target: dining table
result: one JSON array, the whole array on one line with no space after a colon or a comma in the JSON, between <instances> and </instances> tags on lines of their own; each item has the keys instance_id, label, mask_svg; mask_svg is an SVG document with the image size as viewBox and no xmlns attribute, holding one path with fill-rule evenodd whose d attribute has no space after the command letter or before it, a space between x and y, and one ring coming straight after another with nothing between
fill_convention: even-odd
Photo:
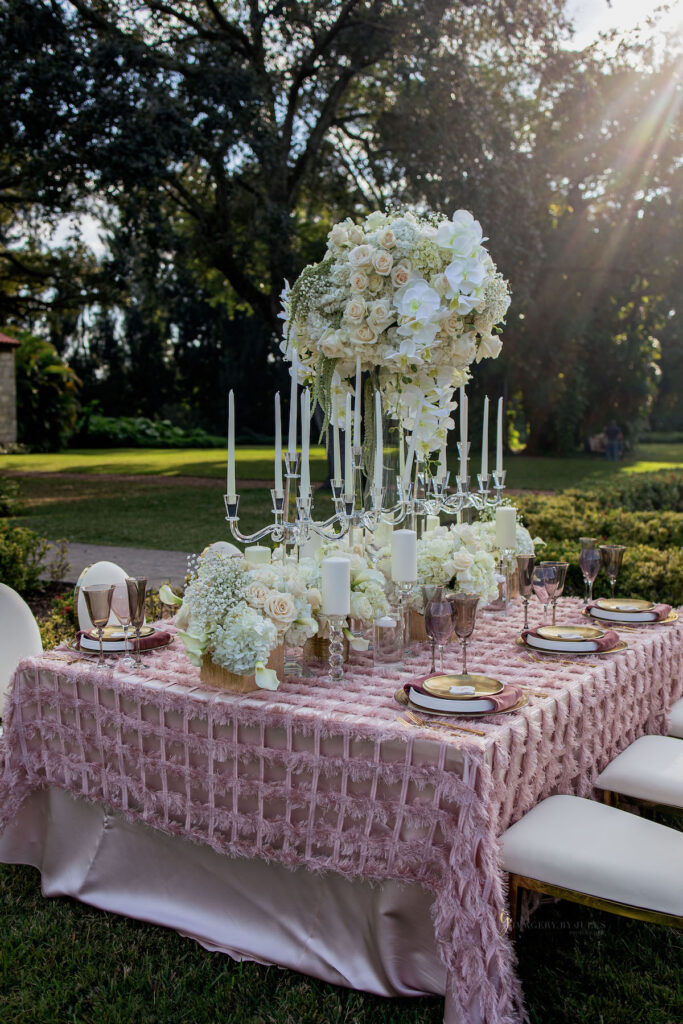
<instances>
[{"instance_id":1,"label":"dining table","mask_svg":"<svg viewBox=\"0 0 683 1024\"><path fill-rule=\"evenodd\" d=\"M599 799L595 778L615 756L643 734L665 734L669 710L683 694L683 635L681 620L616 629L624 643L616 653L546 654L519 644L523 618L521 601L505 609L480 612L467 652L470 670L520 687L524 698L510 712L441 718L413 711L400 702L404 685L429 674L429 648L423 643L398 667L374 666L371 653L351 653L341 683L328 683L325 672L285 677L277 690L237 694L208 685L188 658L170 619L155 625L169 633L169 645L143 653L140 669L128 670L114 654L99 668L94 657L65 645L19 663L4 705L0 790L0 862L32 863L41 870L44 893L71 895L105 909L165 925L232 956L283 965L337 983L387 995L442 994L445 1024L512 1024L526 1018L510 927L507 881L500 862L500 838L507 828L547 796L559 793ZM579 599L560 599L558 622L585 623ZM446 648L446 669L458 672L460 651L454 643Z\"/></svg>"}]
</instances>

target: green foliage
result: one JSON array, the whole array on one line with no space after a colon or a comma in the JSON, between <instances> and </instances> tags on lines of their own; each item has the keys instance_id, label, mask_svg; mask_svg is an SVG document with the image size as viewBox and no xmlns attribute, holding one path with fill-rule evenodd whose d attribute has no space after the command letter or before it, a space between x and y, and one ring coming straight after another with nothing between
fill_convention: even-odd
<instances>
[{"instance_id":1,"label":"green foliage","mask_svg":"<svg viewBox=\"0 0 683 1024\"><path fill-rule=\"evenodd\" d=\"M32 530L25 527L14 525L7 520L0 520L0 581L20 593L24 594L37 588L43 560L48 548L48 542Z\"/></svg>"},{"instance_id":2,"label":"green foliage","mask_svg":"<svg viewBox=\"0 0 683 1024\"><path fill-rule=\"evenodd\" d=\"M142 416L114 418L92 413L88 418L85 432L79 434L76 440L78 447L91 448L108 448L129 447L152 448L222 448L226 445L224 439L210 435L200 428L186 429L173 425L169 420L151 420Z\"/></svg>"},{"instance_id":3,"label":"green foliage","mask_svg":"<svg viewBox=\"0 0 683 1024\"><path fill-rule=\"evenodd\" d=\"M17 482L5 476L0 476L0 519L18 514L20 510L19 491Z\"/></svg>"},{"instance_id":4,"label":"green foliage","mask_svg":"<svg viewBox=\"0 0 683 1024\"><path fill-rule=\"evenodd\" d=\"M18 435L20 441L36 451L54 451L65 446L76 426L79 406L77 398L80 382L73 370L62 360L51 343L30 334L24 334L16 353L16 372Z\"/></svg>"},{"instance_id":5,"label":"green foliage","mask_svg":"<svg viewBox=\"0 0 683 1024\"><path fill-rule=\"evenodd\" d=\"M73 590L69 590L53 598L49 615L42 621L38 621L44 650L48 650L73 637L77 629Z\"/></svg>"}]
</instances>

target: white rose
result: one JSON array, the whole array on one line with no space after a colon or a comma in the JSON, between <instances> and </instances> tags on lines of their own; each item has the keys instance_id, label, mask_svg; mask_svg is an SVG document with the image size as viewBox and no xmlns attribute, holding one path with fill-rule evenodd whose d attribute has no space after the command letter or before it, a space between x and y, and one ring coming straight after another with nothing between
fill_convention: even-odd
<instances>
[{"instance_id":1,"label":"white rose","mask_svg":"<svg viewBox=\"0 0 683 1024\"><path fill-rule=\"evenodd\" d=\"M321 350L327 358L336 358L346 353L345 345L346 335L341 331L336 331L330 327L322 337L319 344Z\"/></svg>"},{"instance_id":2,"label":"white rose","mask_svg":"<svg viewBox=\"0 0 683 1024\"><path fill-rule=\"evenodd\" d=\"M260 566L250 570L249 575L252 581L259 582L270 588L273 587L277 579L277 575L274 569L269 566Z\"/></svg>"},{"instance_id":3,"label":"white rose","mask_svg":"<svg viewBox=\"0 0 683 1024\"><path fill-rule=\"evenodd\" d=\"M369 308L368 323L380 331L395 319L395 315L393 308L387 300L379 299L370 303Z\"/></svg>"},{"instance_id":4,"label":"white rose","mask_svg":"<svg viewBox=\"0 0 683 1024\"><path fill-rule=\"evenodd\" d=\"M293 597L287 593L271 592L265 602L263 608L264 612L278 628L286 628L296 619L297 615L296 607Z\"/></svg>"},{"instance_id":5,"label":"white rose","mask_svg":"<svg viewBox=\"0 0 683 1024\"><path fill-rule=\"evenodd\" d=\"M271 590L262 582L256 581L249 584L244 591L244 598L249 605L255 608L263 608L267 598L271 594Z\"/></svg>"},{"instance_id":6,"label":"white rose","mask_svg":"<svg viewBox=\"0 0 683 1024\"><path fill-rule=\"evenodd\" d=\"M374 272L370 274L368 282L368 289L371 293L375 294L381 291L384 286L384 278L378 274Z\"/></svg>"},{"instance_id":7,"label":"white rose","mask_svg":"<svg viewBox=\"0 0 683 1024\"><path fill-rule=\"evenodd\" d=\"M470 334L464 334L454 341L451 346L451 350L454 360L461 365L469 365L474 359L476 355L476 342L474 336Z\"/></svg>"},{"instance_id":8,"label":"white rose","mask_svg":"<svg viewBox=\"0 0 683 1024\"><path fill-rule=\"evenodd\" d=\"M349 233L344 225L336 223L330 232L328 240L338 246L342 246L349 241Z\"/></svg>"},{"instance_id":9,"label":"white rose","mask_svg":"<svg viewBox=\"0 0 683 1024\"><path fill-rule=\"evenodd\" d=\"M372 606L370 601L365 594L361 592L351 593L350 609L352 617L365 621L369 621L372 617Z\"/></svg>"},{"instance_id":10,"label":"white rose","mask_svg":"<svg viewBox=\"0 0 683 1024\"><path fill-rule=\"evenodd\" d=\"M490 334L481 338L475 361L479 362L483 358L491 358L496 359L502 349L502 343L499 336Z\"/></svg>"},{"instance_id":11,"label":"white rose","mask_svg":"<svg viewBox=\"0 0 683 1024\"><path fill-rule=\"evenodd\" d=\"M368 276L363 270L356 270L352 272L349 280L350 286L352 291L362 292L366 290L368 286Z\"/></svg>"},{"instance_id":12,"label":"white rose","mask_svg":"<svg viewBox=\"0 0 683 1024\"><path fill-rule=\"evenodd\" d=\"M305 599L311 607L312 611L317 611L321 608L322 600L322 596L320 590L317 588L311 588L306 591Z\"/></svg>"},{"instance_id":13,"label":"white rose","mask_svg":"<svg viewBox=\"0 0 683 1024\"><path fill-rule=\"evenodd\" d=\"M373 251L371 246L367 244L360 244L351 249L348 255L348 261L352 268L357 268L366 267L371 264Z\"/></svg>"},{"instance_id":14,"label":"white rose","mask_svg":"<svg viewBox=\"0 0 683 1024\"><path fill-rule=\"evenodd\" d=\"M455 337L460 333L462 326L462 319L459 314L452 312L442 320L442 330L451 337Z\"/></svg>"},{"instance_id":15,"label":"white rose","mask_svg":"<svg viewBox=\"0 0 683 1024\"><path fill-rule=\"evenodd\" d=\"M372 262L375 269L378 274L385 276L389 274L393 266L393 258L391 253L378 250L372 254Z\"/></svg>"},{"instance_id":16,"label":"white rose","mask_svg":"<svg viewBox=\"0 0 683 1024\"><path fill-rule=\"evenodd\" d=\"M363 242L363 232L358 226L354 225L349 228L348 233L348 241L354 245L358 245Z\"/></svg>"},{"instance_id":17,"label":"white rose","mask_svg":"<svg viewBox=\"0 0 683 1024\"><path fill-rule=\"evenodd\" d=\"M451 561L453 568L456 573L465 573L471 568L474 563L474 558L470 553L462 549L460 549L453 554Z\"/></svg>"},{"instance_id":18,"label":"white rose","mask_svg":"<svg viewBox=\"0 0 683 1024\"><path fill-rule=\"evenodd\" d=\"M353 326L359 326L364 320L366 315L367 309L365 301L359 296L348 301L344 310L343 319Z\"/></svg>"},{"instance_id":19,"label":"white rose","mask_svg":"<svg viewBox=\"0 0 683 1024\"><path fill-rule=\"evenodd\" d=\"M363 345L372 344L377 340L377 335L370 325L366 322L354 329L352 333L352 340L357 343Z\"/></svg>"},{"instance_id":20,"label":"white rose","mask_svg":"<svg viewBox=\"0 0 683 1024\"><path fill-rule=\"evenodd\" d=\"M393 267L391 274L392 283L396 289L405 286L409 281L412 275L412 271L401 262Z\"/></svg>"},{"instance_id":21,"label":"white rose","mask_svg":"<svg viewBox=\"0 0 683 1024\"><path fill-rule=\"evenodd\" d=\"M379 234L378 239L379 244L383 246L386 250L395 247L396 241L393 231L389 228L387 228Z\"/></svg>"}]
</instances>

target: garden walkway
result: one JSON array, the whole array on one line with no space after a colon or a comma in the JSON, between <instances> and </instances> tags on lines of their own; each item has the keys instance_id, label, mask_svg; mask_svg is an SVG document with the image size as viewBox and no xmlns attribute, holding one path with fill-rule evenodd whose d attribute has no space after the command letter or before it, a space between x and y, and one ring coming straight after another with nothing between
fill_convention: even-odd
<instances>
[{"instance_id":1,"label":"garden walkway","mask_svg":"<svg viewBox=\"0 0 683 1024\"><path fill-rule=\"evenodd\" d=\"M157 587L165 581L178 586L183 584L187 569L187 552L155 550L114 546L104 546L92 544L71 543L66 546L66 554L71 567L65 582L76 582L83 569L94 562L101 560L113 561L132 576L147 576L150 586ZM49 579L49 565L57 552L53 547L45 559L46 565L44 577Z\"/></svg>"}]
</instances>

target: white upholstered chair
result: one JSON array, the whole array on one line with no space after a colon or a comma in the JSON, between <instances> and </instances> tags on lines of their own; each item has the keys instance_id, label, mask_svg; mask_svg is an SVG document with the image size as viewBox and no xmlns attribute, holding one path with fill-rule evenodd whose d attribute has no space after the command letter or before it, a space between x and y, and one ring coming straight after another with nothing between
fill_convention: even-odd
<instances>
[{"instance_id":1,"label":"white upholstered chair","mask_svg":"<svg viewBox=\"0 0 683 1024\"><path fill-rule=\"evenodd\" d=\"M612 761L597 778L595 786L609 794L614 794L676 808L683 809L683 742L671 736L655 736L645 735L636 740Z\"/></svg>"},{"instance_id":2,"label":"white upholstered chair","mask_svg":"<svg viewBox=\"0 0 683 1024\"><path fill-rule=\"evenodd\" d=\"M84 596L82 590L84 586L99 584L118 584L123 583L129 574L121 567L111 561L98 561L86 567L81 573L77 582L74 593L78 621L80 630L89 630L93 628L91 620L88 614ZM118 624L112 611L109 620L109 624Z\"/></svg>"},{"instance_id":3,"label":"white upholstered chair","mask_svg":"<svg viewBox=\"0 0 683 1024\"><path fill-rule=\"evenodd\" d=\"M545 799L506 831L502 838L502 865L510 874L510 907L513 924L516 918L518 889L522 888L540 892L624 916L683 928L683 887L681 883L683 859L683 833L640 817L597 802L567 795L557 795Z\"/></svg>"},{"instance_id":4,"label":"white upholstered chair","mask_svg":"<svg viewBox=\"0 0 683 1024\"><path fill-rule=\"evenodd\" d=\"M43 649L39 628L31 610L21 596L5 584L0 583L0 717L2 713L2 704L12 676L20 660L25 657L41 653Z\"/></svg>"},{"instance_id":5,"label":"white upholstered chair","mask_svg":"<svg viewBox=\"0 0 683 1024\"><path fill-rule=\"evenodd\" d=\"M673 705L670 716L668 736L683 739L683 698Z\"/></svg>"}]
</instances>

